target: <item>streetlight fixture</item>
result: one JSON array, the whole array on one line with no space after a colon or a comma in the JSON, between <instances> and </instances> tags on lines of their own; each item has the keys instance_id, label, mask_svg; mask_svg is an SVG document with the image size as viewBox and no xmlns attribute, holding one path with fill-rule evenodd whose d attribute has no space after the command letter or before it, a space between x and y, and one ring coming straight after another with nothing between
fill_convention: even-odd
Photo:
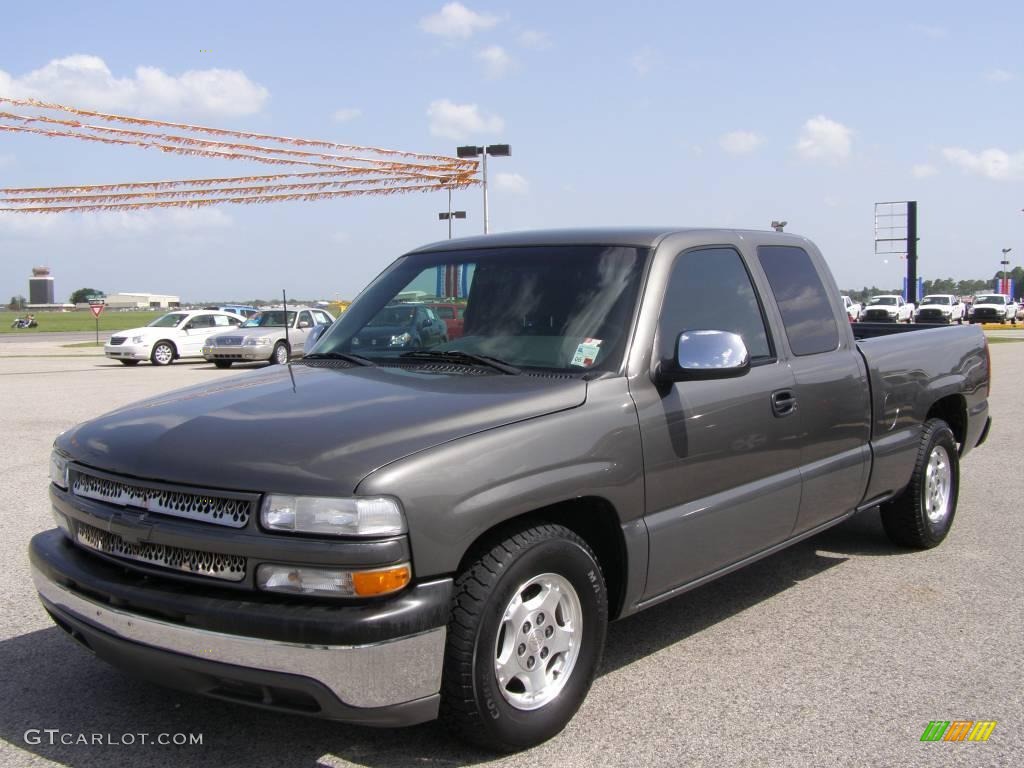
<instances>
[{"instance_id":1,"label":"streetlight fixture","mask_svg":"<svg viewBox=\"0 0 1024 768\"><path fill-rule=\"evenodd\" d=\"M1001 262L1002 270L1002 278L1000 288L1001 289L1006 285L1006 272L1010 262L1007 258L1007 254L1012 251L1012 248L1003 248L1001 250L1003 258Z\"/></svg>"},{"instance_id":2,"label":"streetlight fixture","mask_svg":"<svg viewBox=\"0 0 1024 768\"><path fill-rule=\"evenodd\" d=\"M789 223L786 221L773 220L771 223L772 228L777 232L783 232L785 226Z\"/></svg>"},{"instance_id":3,"label":"streetlight fixture","mask_svg":"<svg viewBox=\"0 0 1024 768\"><path fill-rule=\"evenodd\" d=\"M487 180L487 156L506 157L511 155L511 149L509 144L493 144L485 146L461 146L457 148L457 157L462 158L482 157L483 216L483 229L485 235L489 232L489 214Z\"/></svg>"},{"instance_id":4,"label":"streetlight fixture","mask_svg":"<svg viewBox=\"0 0 1024 768\"><path fill-rule=\"evenodd\" d=\"M448 220L448 239L452 239L453 235L453 225L452 223L454 219L466 219L466 211L452 211L452 192L450 188L448 190L448 208L447 212L440 212L438 215L439 220Z\"/></svg>"}]
</instances>

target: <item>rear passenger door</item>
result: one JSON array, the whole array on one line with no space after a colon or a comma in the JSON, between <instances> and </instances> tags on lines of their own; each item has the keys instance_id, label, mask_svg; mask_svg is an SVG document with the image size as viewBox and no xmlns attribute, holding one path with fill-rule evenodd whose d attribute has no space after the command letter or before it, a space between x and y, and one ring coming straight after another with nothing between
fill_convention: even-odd
<instances>
[{"instance_id":1,"label":"rear passenger door","mask_svg":"<svg viewBox=\"0 0 1024 768\"><path fill-rule=\"evenodd\" d=\"M837 295L829 275L824 275L807 250L794 246L759 246L758 259L774 294L784 328L796 385L795 392L796 406L801 415L800 461L803 491L795 533L809 530L855 508L861 501L867 485L869 468L870 397L865 367L850 333L840 323L832 296Z\"/></svg>"},{"instance_id":2,"label":"rear passenger door","mask_svg":"<svg viewBox=\"0 0 1024 768\"><path fill-rule=\"evenodd\" d=\"M724 330L741 335L751 357L751 368L741 377L715 380L690 380L658 385L645 377L630 385L640 422L646 485L646 518L650 554L646 598L651 598L696 580L785 539L795 524L800 498L799 455L800 413L785 409L786 396L793 394L794 378L768 330L760 300L739 252L729 246L684 251L676 256L661 307L654 354L657 361L672 358L679 333L689 330Z\"/></svg>"}]
</instances>

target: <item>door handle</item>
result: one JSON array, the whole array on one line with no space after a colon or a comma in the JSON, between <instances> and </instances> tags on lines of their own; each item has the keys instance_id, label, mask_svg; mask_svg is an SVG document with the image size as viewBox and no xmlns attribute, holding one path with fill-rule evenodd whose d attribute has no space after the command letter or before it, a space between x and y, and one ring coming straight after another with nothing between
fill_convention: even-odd
<instances>
[{"instance_id":1,"label":"door handle","mask_svg":"<svg viewBox=\"0 0 1024 768\"><path fill-rule=\"evenodd\" d=\"M793 414L797 409L797 400L792 390L780 390L772 393L771 397L771 401L773 413L776 417L783 417Z\"/></svg>"}]
</instances>

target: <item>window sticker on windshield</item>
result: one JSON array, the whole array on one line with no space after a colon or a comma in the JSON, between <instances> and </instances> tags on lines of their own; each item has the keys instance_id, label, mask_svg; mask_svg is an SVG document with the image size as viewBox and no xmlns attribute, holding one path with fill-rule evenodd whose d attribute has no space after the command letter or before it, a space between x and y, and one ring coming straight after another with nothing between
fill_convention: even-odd
<instances>
[{"instance_id":1,"label":"window sticker on windshield","mask_svg":"<svg viewBox=\"0 0 1024 768\"><path fill-rule=\"evenodd\" d=\"M574 356L569 364L580 367L589 367L594 364L598 355L602 341L601 339L586 338L578 346Z\"/></svg>"}]
</instances>

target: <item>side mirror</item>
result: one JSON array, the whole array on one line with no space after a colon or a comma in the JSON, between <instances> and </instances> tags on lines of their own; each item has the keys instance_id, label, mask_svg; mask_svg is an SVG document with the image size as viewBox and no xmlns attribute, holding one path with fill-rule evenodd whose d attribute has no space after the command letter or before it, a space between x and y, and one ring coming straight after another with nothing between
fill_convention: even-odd
<instances>
[{"instance_id":1,"label":"side mirror","mask_svg":"<svg viewBox=\"0 0 1024 768\"><path fill-rule=\"evenodd\" d=\"M674 359L661 362L658 367L658 378L665 381L697 380L736 377L746 373L750 366L749 353L742 338L734 333L717 330L689 330L678 334Z\"/></svg>"},{"instance_id":2,"label":"side mirror","mask_svg":"<svg viewBox=\"0 0 1024 768\"><path fill-rule=\"evenodd\" d=\"M303 320L299 322L298 327L300 329L310 328L311 324L307 321Z\"/></svg>"},{"instance_id":3,"label":"side mirror","mask_svg":"<svg viewBox=\"0 0 1024 768\"><path fill-rule=\"evenodd\" d=\"M304 343L304 348L306 351L311 350L313 346L324 334L331 326L326 324L320 324L312 327L309 332Z\"/></svg>"}]
</instances>

